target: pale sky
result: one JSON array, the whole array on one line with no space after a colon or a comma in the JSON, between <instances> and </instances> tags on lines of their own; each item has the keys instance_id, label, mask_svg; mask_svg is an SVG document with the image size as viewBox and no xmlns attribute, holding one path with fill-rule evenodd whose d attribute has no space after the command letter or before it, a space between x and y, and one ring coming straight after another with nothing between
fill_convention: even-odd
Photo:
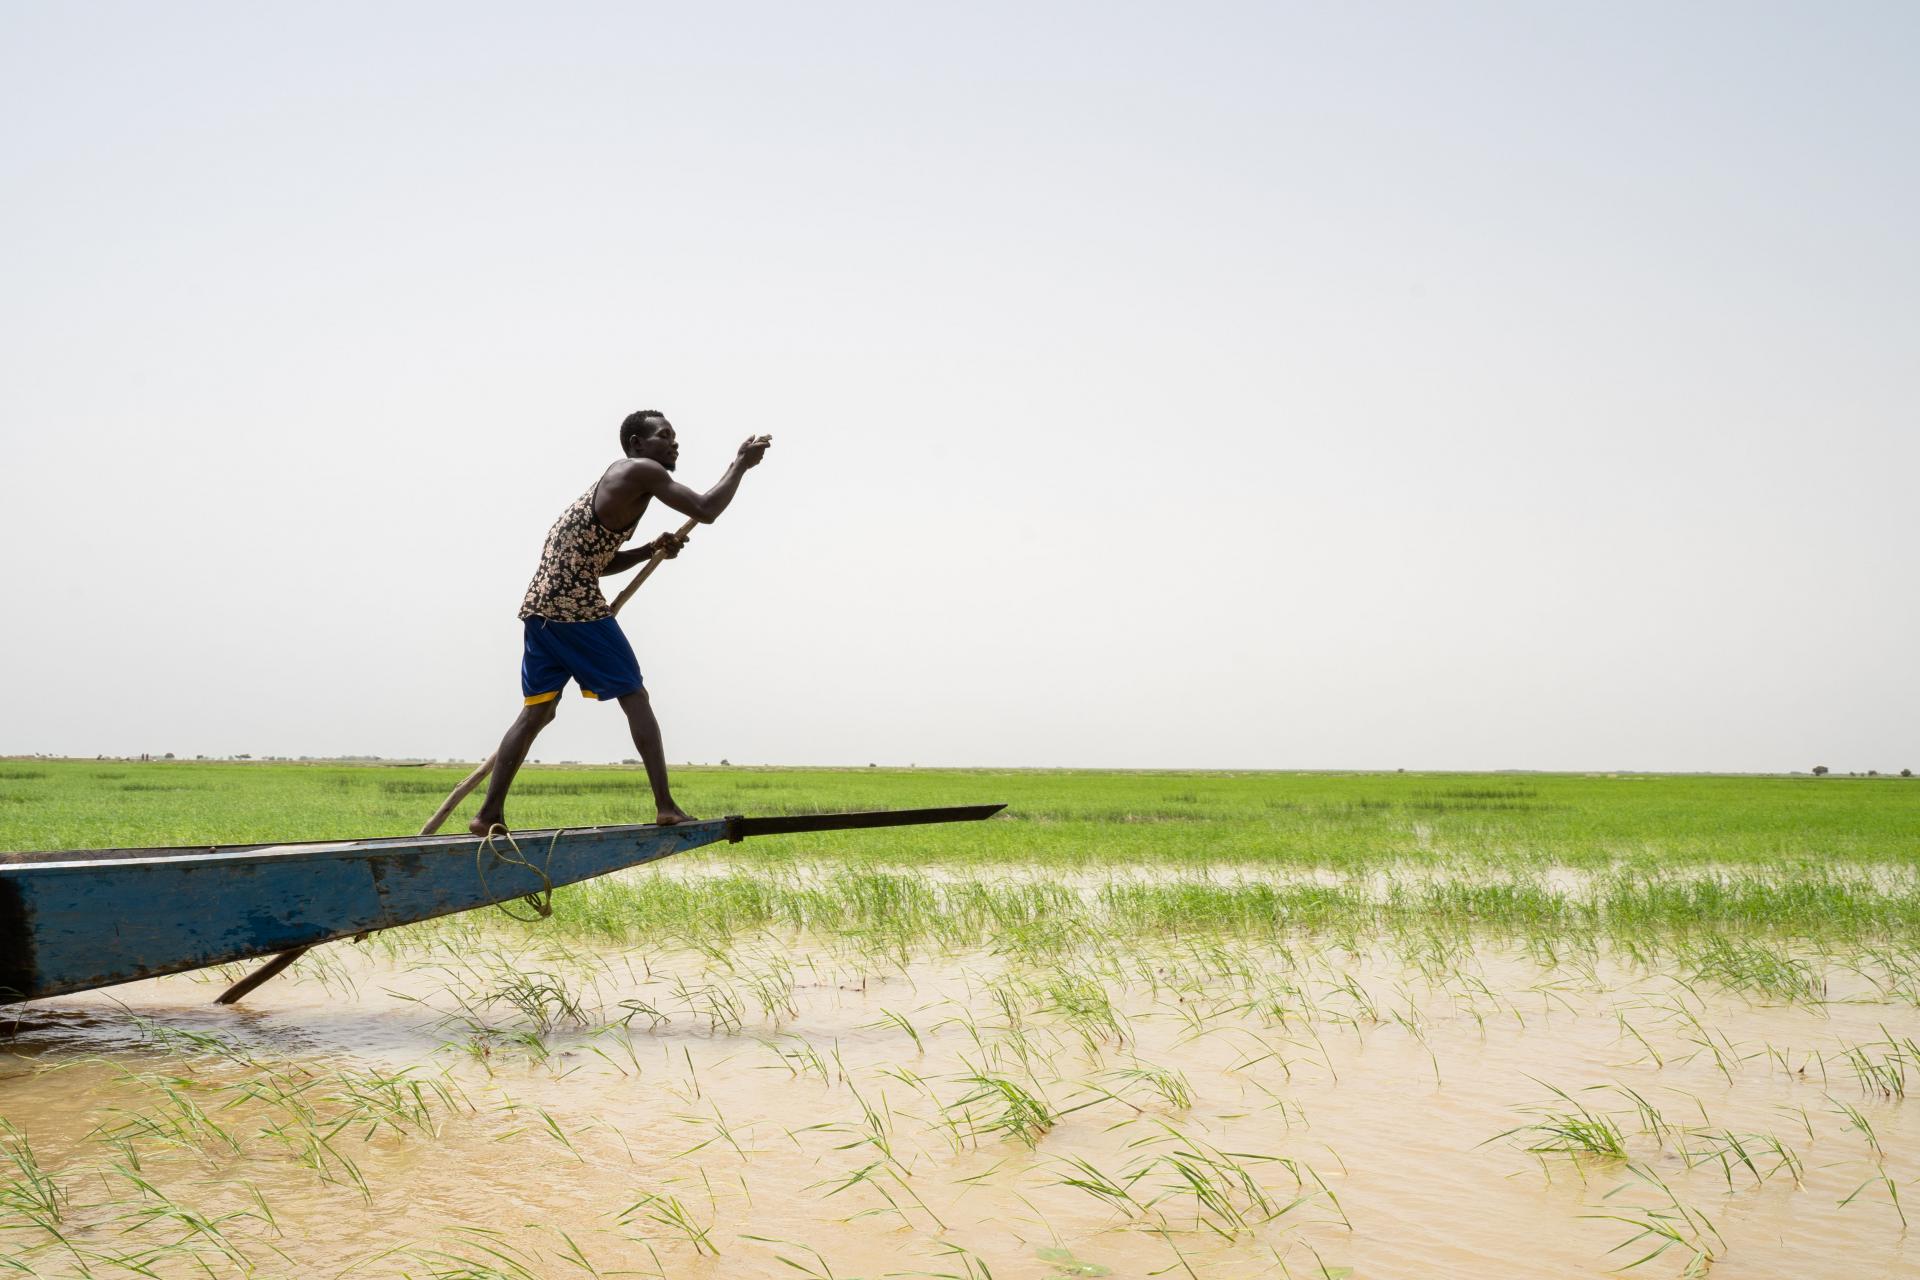
<instances>
[{"instance_id":1,"label":"pale sky","mask_svg":"<svg viewBox=\"0 0 1920 1280\"><path fill-rule=\"evenodd\" d=\"M1920 394L1920 6L1886 4L29 4L0 4L0 524L5 606L0 752L484 756L518 709L519 604L547 526L615 458L621 417L657 406L682 435L681 480L705 488L748 433L776 437L735 503L624 612L675 761L1275 768L1920 769L1915 409ZM631 757L619 712L568 696L536 759Z\"/></svg>"}]
</instances>

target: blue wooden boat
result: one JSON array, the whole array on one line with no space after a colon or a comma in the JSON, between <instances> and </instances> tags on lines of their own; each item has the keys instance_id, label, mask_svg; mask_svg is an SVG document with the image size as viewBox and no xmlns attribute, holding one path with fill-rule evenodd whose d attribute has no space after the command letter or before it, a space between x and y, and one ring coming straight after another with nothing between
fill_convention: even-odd
<instances>
[{"instance_id":1,"label":"blue wooden boat","mask_svg":"<svg viewBox=\"0 0 1920 1280\"><path fill-rule=\"evenodd\" d=\"M512 845L461 834L262 845L0 853L0 1004L57 995L279 953L283 957L223 996L234 999L309 947L332 940L505 902L717 842L764 835L984 819L1004 805L759 818L737 816L674 826L628 825L513 832Z\"/></svg>"}]
</instances>

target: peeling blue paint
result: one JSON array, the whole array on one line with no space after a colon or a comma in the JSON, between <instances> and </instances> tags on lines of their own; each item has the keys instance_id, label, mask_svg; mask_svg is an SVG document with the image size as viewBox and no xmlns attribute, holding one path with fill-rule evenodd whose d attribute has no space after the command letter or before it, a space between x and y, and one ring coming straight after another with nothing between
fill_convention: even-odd
<instances>
[{"instance_id":1,"label":"peeling blue paint","mask_svg":"<svg viewBox=\"0 0 1920 1280\"><path fill-rule=\"evenodd\" d=\"M78 991L264 955L507 901L543 888L539 873L497 859L472 837L421 837L195 851L173 849L38 855L27 861L0 862L0 1003ZM545 870L553 885L569 884L727 838L724 820L669 827L625 826L514 833L523 858Z\"/></svg>"}]
</instances>

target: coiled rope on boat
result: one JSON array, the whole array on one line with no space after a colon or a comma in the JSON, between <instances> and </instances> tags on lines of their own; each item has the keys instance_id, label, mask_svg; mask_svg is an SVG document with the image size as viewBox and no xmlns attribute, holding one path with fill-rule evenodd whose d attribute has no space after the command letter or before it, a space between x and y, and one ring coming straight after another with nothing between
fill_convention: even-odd
<instances>
[{"instance_id":1,"label":"coiled rope on boat","mask_svg":"<svg viewBox=\"0 0 1920 1280\"><path fill-rule=\"evenodd\" d=\"M492 904L510 918L523 923L536 923L551 916L554 886L550 876L551 861L559 839L566 829L555 830L542 865L536 866L525 857L510 831L500 824L494 824L476 846L475 869L484 894L491 895L486 869L486 854L491 853L497 862L511 866L524 867L542 880L542 888L522 895L519 900L532 909L534 915L522 916L511 910L505 900ZM496 842L496 834L504 840L511 853L502 852Z\"/></svg>"}]
</instances>

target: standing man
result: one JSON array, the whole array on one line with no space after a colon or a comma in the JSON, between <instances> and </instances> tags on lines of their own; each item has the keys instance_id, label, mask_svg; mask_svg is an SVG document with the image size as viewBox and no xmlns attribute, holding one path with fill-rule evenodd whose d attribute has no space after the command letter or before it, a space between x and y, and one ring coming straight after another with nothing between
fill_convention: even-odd
<instances>
[{"instance_id":1,"label":"standing man","mask_svg":"<svg viewBox=\"0 0 1920 1280\"><path fill-rule=\"evenodd\" d=\"M570 678L579 683L583 697L620 704L645 766L661 826L690 820L671 797L661 737L635 657L597 582L600 577L625 571L661 553L674 558L687 540L671 533L622 551L654 496L674 511L709 524L728 507L745 472L759 463L770 444L770 436L749 437L719 481L703 495L672 480L679 453L675 430L661 413L645 409L627 416L619 429L623 458L609 466L595 486L569 506L548 531L539 566L520 608L524 629L522 672L523 709L501 741L485 798L468 829L477 836L504 825L505 797L536 736L556 715L559 696Z\"/></svg>"}]
</instances>

